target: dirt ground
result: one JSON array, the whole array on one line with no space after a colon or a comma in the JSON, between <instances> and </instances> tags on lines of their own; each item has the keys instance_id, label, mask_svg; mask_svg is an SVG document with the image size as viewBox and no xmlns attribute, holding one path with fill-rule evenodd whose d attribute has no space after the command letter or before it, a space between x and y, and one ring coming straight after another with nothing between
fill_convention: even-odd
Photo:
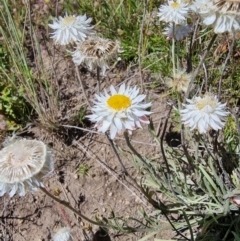
<instances>
[{"instance_id":1,"label":"dirt ground","mask_svg":"<svg viewBox=\"0 0 240 241\"><path fill-rule=\"evenodd\" d=\"M55 120L60 125L68 125L72 127L61 127L55 132L48 129L37 121L29 126L21 136L25 138L43 140L53 151L55 163L55 170L50 177L45 180L45 188L61 199L67 201L75 208L79 210L88 217L93 219L105 217L109 218L113 209L115 216L140 218L140 211L144 210L150 213L153 209L147 202L128 176L124 175L120 165L105 135L89 132L94 130L91 123L85 121L85 126L77 125L73 118L82 106L86 105L82 91L77 81L76 74L70 59L63 58L63 50L53 50L49 56L49 49L45 46L41 50L47 72L53 76L52 83L58 90L58 104L53 114L48 118ZM0 199L1 213L1 224L0 235L2 241L45 241L52 240L53 235L59 228L67 226L71 228L75 241L100 240L110 240L101 238L93 238L93 234L97 231L99 227L91 225L74 214L68 209L53 201L39 190L38 192L21 197L17 196L10 198L6 195ZM115 68L109 70L105 76L101 78L101 90L106 89L111 85L118 86L124 82L131 85L140 85L142 79L145 87L154 81L148 72L143 72L141 76L135 66L129 67L120 63ZM160 155L159 147L153 140L145 125L143 130L136 130L131 137L132 143L139 153L148 157ZM153 105L151 110L155 113L150 117L156 129L162 126L168 108L166 98L160 97L161 88L153 89L147 89L148 101L152 101ZM119 137L114 140L125 167L132 178L139 181L141 176L134 164L123 137ZM81 67L80 71L87 94L91 101L96 91L96 75ZM137 240L145 235L144 233L124 234L113 230L109 230L110 239L118 241ZM170 229L161 233L160 238L171 238L174 234ZM90 168L85 174L78 171L80 166ZM80 126L91 131L85 131L74 128Z\"/></svg>"}]
</instances>

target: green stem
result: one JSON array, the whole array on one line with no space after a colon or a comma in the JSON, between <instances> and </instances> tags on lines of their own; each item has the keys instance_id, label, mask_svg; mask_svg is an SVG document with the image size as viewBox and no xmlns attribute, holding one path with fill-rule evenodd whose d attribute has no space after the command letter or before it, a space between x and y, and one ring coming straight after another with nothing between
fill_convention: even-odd
<instances>
[{"instance_id":1,"label":"green stem","mask_svg":"<svg viewBox=\"0 0 240 241\"><path fill-rule=\"evenodd\" d=\"M83 219L94 225L100 226L101 227L108 228L108 226L103 224L104 223L97 222L90 219L74 208L67 202L58 198L57 197L53 195L49 192L43 187L40 187L41 190L48 196L55 201L64 206L72 211L77 215Z\"/></svg>"},{"instance_id":2,"label":"green stem","mask_svg":"<svg viewBox=\"0 0 240 241\"><path fill-rule=\"evenodd\" d=\"M175 76L176 69L175 62L175 23L173 23L173 28L172 43L172 58L173 72L173 76Z\"/></svg>"},{"instance_id":3,"label":"green stem","mask_svg":"<svg viewBox=\"0 0 240 241\"><path fill-rule=\"evenodd\" d=\"M113 150L115 155L119 162L121 166L122 170L123 173L128 176L129 175L119 155L114 144L112 140L108 135L106 132L105 135L110 144L110 145Z\"/></svg>"}]
</instances>

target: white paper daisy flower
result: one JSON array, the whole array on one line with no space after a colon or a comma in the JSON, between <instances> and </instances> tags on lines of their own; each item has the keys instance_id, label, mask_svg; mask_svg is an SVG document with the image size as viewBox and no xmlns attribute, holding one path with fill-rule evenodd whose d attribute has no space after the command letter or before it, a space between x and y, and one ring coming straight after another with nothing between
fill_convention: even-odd
<instances>
[{"instance_id":1,"label":"white paper daisy flower","mask_svg":"<svg viewBox=\"0 0 240 241\"><path fill-rule=\"evenodd\" d=\"M238 0L214 0L210 1L206 0L196 0L194 4L193 5L193 10L201 16L205 25L212 25L215 33L231 32L240 30L240 1Z\"/></svg>"},{"instance_id":2,"label":"white paper daisy flower","mask_svg":"<svg viewBox=\"0 0 240 241\"><path fill-rule=\"evenodd\" d=\"M88 66L90 70L92 70L98 66L101 70L104 75L106 70L110 67L108 65L111 60L116 59L117 59L117 54L121 52L120 47L120 43L117 41L113 41L111 40L98 37L90 37L87 39L79 43L78 44L75 51L72 54L72 58L73 62L77 65L84 63Z\"/></svg>"},{"instance_id":3,"label":"white paper daisy flower","mask_svg":"<svg viewBox=\"0 0 240 241\"><path fill-rule=\"evenodd\" d=\"M17 193L21 196L24 196L26 190L34 191L38 187L43 186L42 180L44 176L45 176L53 170L53 162L51 153L43 142L35 140L18 139L14 141L6 142L8 144L0 152L0 196L3 196L6 192L11 197Z\"/></svg>"},{"instance_id":4,"label":"white paper daisy flower","mask_svg":"<svg viewBox=\"0 0 240 241\"><path fill-rule=\"evenodd\" d=\"M53 237L53 241L72 241L71 229L68 227L62 227L64 228L60 228Z\"/></svg>"},{"instance_id":5,"label":"white paper daisy flower","mask_svg":"<svg viewBox=\"0 0 240 241\"><path fill-rule=\"evenodd\" d=\"M183 2L182 0L168 0L168 4L161 5L159 9L159 11L157 15L158 16L160 17L160 21L169 22L173 22L177 24L179 24L186 20L187 16L188 16L189 8L188 4Z\"/></svg>"},{"instance_id":6,"label":"white paper daisy flower","mask_svg":"<svg viewBox=\"0 0 240 241\"><path fill-rule=\"evenodd\" d=\"M59 17L59 19L55 18L52 24L49 24L50 28L51 28L55 31L51 34L51 38L53 38L55 42L56 43L62 45L66 45L73 41L74 42L79 42L85 40L87 36L91 35L95 32L93 32L93 27L89 23L93 20L89 17L88 20L86 15L84 15L74 16L76 15L68 16L66 13L65 17Z\"/></svg>"},{"instance_id":7,"label":"white paper daisy flower","mask_svg":"<svg viewBox=\"0 0 240 241\"><path fill-rule=\"evenodd\" d=\"M187 24L185 23L177 24L173 29L173 25L171 22L170 25L164 29L163 35L164 33L168 38L169 39L173 39L173 33L175 38L175 39L179 41L180 40L184 39L185 37L190 36L188 35L192 32L192 28ZM173 32L174 30L174 33Z\"/></svg>"},{"instance_id":8,"label":"white paper daisy flower","mask_svg":"<svg viewBox=\"0 0 240 241\"><path fill-rule=\"evenodd\" d=\"M224 127L226 118L229 114L230 113L225 110L226 108L226 103L222 104L218 101L217 97L209 93L208 93L201 97L196 97L191 100L187 99L188 104L182 104L185 108L181 110L180 110L182 122L191 128L191 130L196 129L198 129L199 133L206 133L209 129L220 130Z\"/></svg>"},{"instance_id":9,"label":"white paper daisy flower","mask_svg":"<svg viewBox=\"0 0 240 241\"><path fill-rule=\"evenodd\" d=\"M139 90L136 86L132 88L133 87L125 87L125 84L122 84L117 92L113 86L110 87L111 94L108 94L105 89L105 94L95 95L96 99L92 108L93 114L87 116L92 122L96 122L95 127L97 127L98 131L104 133L108 130L110 130L110 135L111 139L115 138L116 134L122 134L127 129L130 133L137 128L142 128L141 122L148 124L149 122L148 118L145 116L153 113L145 110L145 109L151 106L151 103L144 103L142 102L146 96L142 94L138 96Z\"/></svg>"}]
</instances>

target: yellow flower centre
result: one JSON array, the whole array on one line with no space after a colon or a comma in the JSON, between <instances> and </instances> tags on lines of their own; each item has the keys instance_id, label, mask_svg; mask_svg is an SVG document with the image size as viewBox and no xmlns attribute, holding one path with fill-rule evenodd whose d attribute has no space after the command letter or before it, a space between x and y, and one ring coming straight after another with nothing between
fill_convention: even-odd
<instances>
[{"instance_id":1,"label":"yellow flower centre","mask_svg":"<svg viewBox=\"0 0 240 241\"><path fill-rule=\"evenodd\" d=\"M66 26L67 26L73 23L76 19L76 17L72 16L67 16L69 17L65 17L62 22L63 25Z\"/></svg>"},{"instance_id":2,"label":"yellow flower centre","mask_svg":"<svg viewBox=\"0 0 240 241\"><path fill-rule=\"evenodd\" d=\"M124 95L118 94L111 96L107 101L108 106L117 111L124 109L127 109L130 105L131 107L131 99L128 97Z\"/></svg>"},{"instance_id":3,"label":"yellow flower centre","mask_svg":"<svg viewBox=\"0 0 240 241\"><path fill-rule=\"evenodd\" d=\"M206 96L200 100L196 101L196 103L195 104L198 109L201 110L208 105L209 106L213 108L214 109L216 108L217 104L216 100L211 96Z\"/></svg>"},{"instance_id":4,"label":"yellow flower centre","mask_svg":"<svg viewBox=\"0 0 240 241\"><path fill-rule=\"evenodd\" d=\"M179 8L180 4L176 1L174 1L174 2L170 4L170 7L174 9L175 9Z\"/></svg>"}]
</instances>

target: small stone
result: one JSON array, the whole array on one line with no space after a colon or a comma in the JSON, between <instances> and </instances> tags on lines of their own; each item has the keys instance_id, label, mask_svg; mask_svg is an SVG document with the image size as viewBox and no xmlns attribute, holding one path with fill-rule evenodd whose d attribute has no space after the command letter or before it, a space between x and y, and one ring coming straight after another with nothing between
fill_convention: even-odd
<instances>
[{"instance_id":1,"label":"small stone","mask_svg":"<svg viewBox=\"0 0 240 241\"><path fill-rule=\"evenodd\" d=\"M111 192L107 195L111 197L113 194L112 192Z\"/></svg>"},{"instance_id":2,"label":"small stone","mask_svg":"<svg viewBox=\"0 0 240 241\"><path fill-rule=\"evenodd\" d=\"M78 174L75 174L74 177L74 179L78 179L79 175L78 177Z\"/></svg>"}]
</instances>

